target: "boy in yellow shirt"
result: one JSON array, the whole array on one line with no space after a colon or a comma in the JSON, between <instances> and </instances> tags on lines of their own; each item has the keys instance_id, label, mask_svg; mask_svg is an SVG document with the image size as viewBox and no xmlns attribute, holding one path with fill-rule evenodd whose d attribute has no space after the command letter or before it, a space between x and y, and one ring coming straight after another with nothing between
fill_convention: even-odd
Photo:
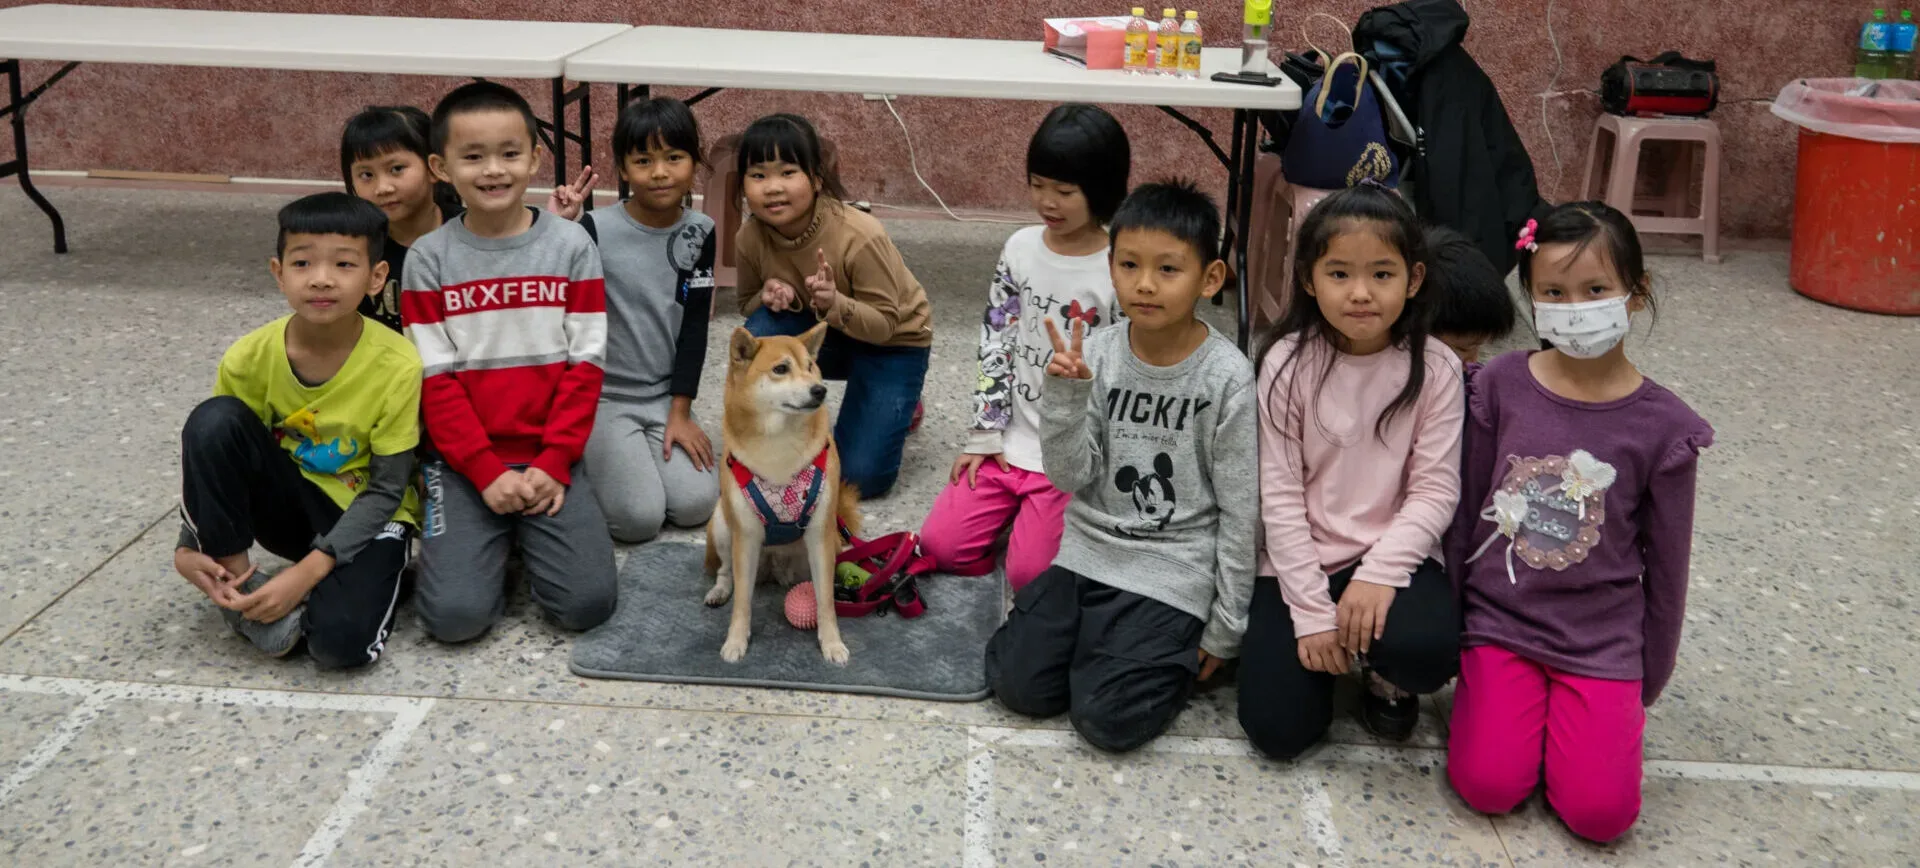
<instances>
[{"instance_id":1,"label":"boy in yellow shirt","mask_svg":"<svg viewBox=\"0 0 1920 868\"><path fill-rule=\"evenodd\" d=\"M375 205L344 193L322 193L297 200L281 210L277 256L268 265L293 311L237 340L223 355L212 396L192 411L182 433L183 525L174 560L176 570L217 605L232 628L270 656L285 656L304 638L310 654L321 668L350 668L377 660L390 629L401 578L422 517L411 481L419 428L422 362L408 339L389 329L370 326L358 311L359 302L385 285L387 267L381 258L388 220ZM254 543L295 563L272 577L256 572L247 552Z\"/></svg>"}]
</instances>

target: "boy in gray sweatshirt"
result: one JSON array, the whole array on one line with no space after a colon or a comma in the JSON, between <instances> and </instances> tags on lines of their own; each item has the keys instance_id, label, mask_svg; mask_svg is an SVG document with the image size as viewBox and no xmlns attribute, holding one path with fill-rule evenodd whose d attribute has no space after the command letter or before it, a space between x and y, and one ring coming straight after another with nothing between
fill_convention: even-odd
<instances>
[{"instance_id":1,"label":"boy in gray sweatshirt","mask_svg":"<svg viewBox=\"0 0 1920 868\"><path fill-rule=\"evenodd\" d=\"M1111 222L1111 273L1128 321L1088 337L1077 322L1069 338L1048 323L1055 349L1042 395L1042 453L1047 477L1070 496L1061 548L1051 567L1015 595L1013 612L988 645L985 665L990 688L1008 709L1035 717L1066 713L1085 740L1107 751L1132 751L1163 732L1182 708L1192 687L1238 653L1252 587L1258 518L1254 376L1249 360L1230 341L1193 316L1197 302L1218 292L1225 281L1218 212L1211 199L1186 182L1143 185L1127 198Z\"/></svg>"}]
</instances>

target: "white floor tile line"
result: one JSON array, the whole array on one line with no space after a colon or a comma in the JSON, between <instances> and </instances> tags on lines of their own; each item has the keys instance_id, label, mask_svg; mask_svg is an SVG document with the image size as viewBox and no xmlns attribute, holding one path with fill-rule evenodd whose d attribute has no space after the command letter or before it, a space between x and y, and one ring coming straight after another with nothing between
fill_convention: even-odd
<instances>
[{"instance_id":1,"label":"white floor tile line","mask_svg":"<svg viewBox=\"0 0 1920 868\"><path fill-rule=\"evenodd\" d=\"M1920 792L1920 773L1908 772L1674 760L1647 760L1643 766L1648 777L1709 781L1773 783L1783 785L1875 789ZM1429 768L1444 765L1445 751L1438 748L1324 744L1303 756L1299 762L1391 764L1414 768ZM1071 731L978 726L970 728L971 737L989 744L1018 747L1077 748L1082 745ZM1153 753L1218 756L1258 756L1246 741L1213 737L1161 736L1143 750Z\"/></svg>"},{"instance_id":2,"label":"white floor tile line","mask_svg":"<svg viewBox=\"0 0 1920 868\"><path fill-rule=\"evenodd\" d=\"M398 712L388 731L369 752L360 768L349 773L350 782L346 790L335 803L294 861L295 868L318 868L325 863L342 839L352 822L369 807L377 788L433 706L434 699L424 699Z\"/></svg>"},{"instance_id":3,"label":"white floor tile line","mask_svg":"<svg viewBox=\"0 0 1920 868\"><path fill-rule=\"evenodd\" d=\"M995 758L990 747L979 740L970 736L968 740L967 785L963 834L963 868L989 868L993 865L992 842L994 837L993 788Z\"/></svg>"},{"instance_id":4,"label":"white floor tile line","mask_svg":"<svg viewBox=\"0 0 1920 868\"><path fill-rule=\"evenodd\" d=\"M88 679L7 675L0 674L0 690L85 698L98 696L106 700L123 700L301 709L313 709L373 713L398 714L419 704L422 700L409 697L301 692L94 680Z\"/></svg>"},{"instance_id":5,"label":"white floor tile line","mask_svg":"<svg viewBox=\"0 0 1920 868\"><path fill-rule=\"evenodd\" d=\"M110 700L95 696L86 698L75 708L25 757L19 762L13 773L0 783L0 807L4 807L16 791L33 778L98 717Z\"/></svg>"},{"instance_id":6,"label":"white floor tile line","mask_svg":"<svg viewBox=\"0 0 1920 868\"><path fill-rule=\"evenodd\" d=\"M0 675L0 691L79 697L81 703L19 763L14 772L0 784L0 806L45 767L114 701L142 701L392 714L396 718L357 769L348 772L349 784L296 858L295 868L317 868L326 862L345 835L352 822L370 806L379 785L434 705L435 699L363 695L310 693L91 680L85 679Z\"/></svg>"}]
</instances>

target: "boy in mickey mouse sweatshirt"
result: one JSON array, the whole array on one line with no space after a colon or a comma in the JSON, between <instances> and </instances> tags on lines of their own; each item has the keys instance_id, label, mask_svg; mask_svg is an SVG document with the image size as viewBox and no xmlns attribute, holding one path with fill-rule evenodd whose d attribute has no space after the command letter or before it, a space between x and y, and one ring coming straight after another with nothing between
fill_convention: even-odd
<instances>
[{"instance_id":1,"label":"boy in mickey mouse sweatshirt","mask_svg":"<svg viewBox=\"0 0 1920 868\"><path fill-rule=\"evenodd\" d=\"M1070 496L1061 546L1052 566L1014 596L1014 610L987 646L988 685L1008 709L1036 717L1068 712L1076 730L1098 748L1122 752L1144 745L1172 723L1194 685L1239 651L1252 590L1258 521L1255 384L1251 364L1232 342L1194 317L1194 307L1224 283L1217 214L1210 199L1186 183L1146 184L1127 198L1111 224L1113 280L1128 320L1085 336L1077 326L1069 339L1048 321L1055 348L1041 401L1042 453L1047 477Z\"/></svg>"}]
</instances>

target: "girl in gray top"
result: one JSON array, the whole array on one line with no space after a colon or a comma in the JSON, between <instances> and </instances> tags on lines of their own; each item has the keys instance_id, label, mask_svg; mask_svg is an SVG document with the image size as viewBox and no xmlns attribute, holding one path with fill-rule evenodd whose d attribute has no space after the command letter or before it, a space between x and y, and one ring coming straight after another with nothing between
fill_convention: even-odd
<instances>
[{"instance_id":1,"label":"girl in gray top","mask_svg":"<svg viewBox=\"0 0 1920 868\"><path fill-rule=\"evenodd\" d=\"M604 386L584 458L614 539L631 543L649 541L667 524L687 528L705 525L715 506L718 488L712 444L691 414L706 356L713 284L714 220L684 206L702 153L698 126L688 106L676 99L658 98L625 106L616 123L612 142L621 173L633 192L618 208L589 212L581 221L598 243L606 276L608 335Z\"/></svg>"}]
</instances>

